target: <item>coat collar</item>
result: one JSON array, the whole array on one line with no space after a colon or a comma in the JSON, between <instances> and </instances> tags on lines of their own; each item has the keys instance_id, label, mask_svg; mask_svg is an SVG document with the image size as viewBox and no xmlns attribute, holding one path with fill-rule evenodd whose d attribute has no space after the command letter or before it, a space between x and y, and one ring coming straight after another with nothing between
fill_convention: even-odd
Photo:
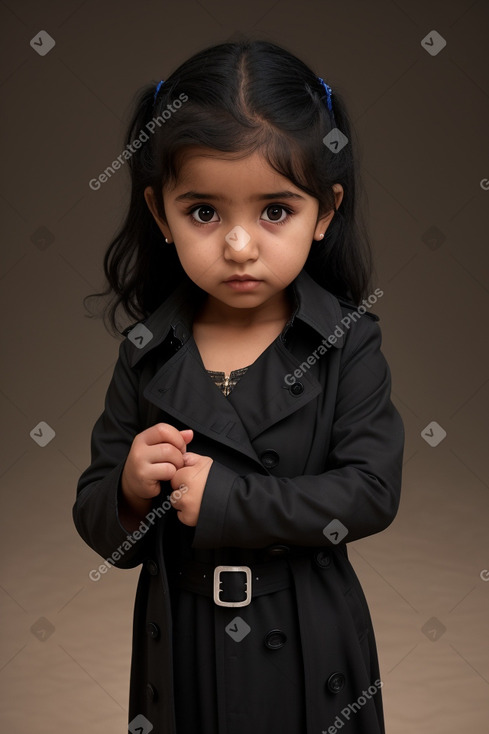
<instances>
[{"instance_id":1,"label":"coat collar","mask_svg":"<svg viewBox=\"0 0 489 734\"><path fill-rule=\"evenodd\" d=\"M142 323L150 333L151 337L145 332L144 344L141 348L132 340L129 356L130 367L135 366L144 355L162 343L171 331L176 339L183 345L192 335L193 317L197 306L206 294L186 277L185 277L168 298L149 316ZM284 328L283 334L294 325L296 318L312 327L322 338L327 339L341 326L342 311L338 299L332 294L316 283L310 275L303 269L291 284L296 306L294 313ZM332 345L337 348L343 347L344 337L341 332ZM123 332L128 335L135 326Z\"/></svg>"}]
</instances>

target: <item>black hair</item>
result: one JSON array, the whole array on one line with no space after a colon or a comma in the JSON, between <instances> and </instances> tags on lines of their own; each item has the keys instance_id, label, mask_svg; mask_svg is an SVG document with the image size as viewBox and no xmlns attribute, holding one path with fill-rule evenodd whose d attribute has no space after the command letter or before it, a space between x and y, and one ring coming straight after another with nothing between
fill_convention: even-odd
<instances>
[{"instance_id":1,"label":"black hair","mask_svg":"<svg viewBox=\"0 0 489 734\"><path fill-rule=\"evenodd\" d=\"M327 74L321 74L332 87L333 123L328 109L325 90L312 70L293 54L272 43L256 40L242 40L206 48L193 56L174 71L160 87L155 100L156 82L146 86L138 93L125 141L132 185L129 208L125 220L105 253L103 265L108 285L105 291L88 297L113 296L103 312L113 329L118 332L116 315L120 306L131 319L140 320L156 309L186 275L179 261L174 245L166 243L145 201L144 190L148 185L153 188L159 214L165 219L162 187L175 181L178 175L179 157L186 147L198 145L220 151L246 155L258 150L274 169L319 202L319 215L330 212L335 206L333 183L340 182L344 191L343 200L334 215L323 240L313 243L304 269L322 286L334 294L357 304L368 294L372 272L372 255L367 231L358 202L358 172L352 139L353 131L343 101ZM322 141L335 124L349 141L336 153Z\"/></svg>"}]
</instances>

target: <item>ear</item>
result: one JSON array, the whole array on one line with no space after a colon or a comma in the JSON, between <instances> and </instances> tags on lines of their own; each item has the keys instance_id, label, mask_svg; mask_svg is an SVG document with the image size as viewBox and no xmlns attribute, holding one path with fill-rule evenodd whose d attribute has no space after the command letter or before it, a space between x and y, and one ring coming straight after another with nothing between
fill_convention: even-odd
<instances>
[{"instance_id":1,"label":"ear","mask_svg":"<svg viewBox=\"0 0 489 734\"><path fill-rule=\"evenodd\" d=\"M314 239L318 241L322 239L321 234L324 235L330 224L335 214L334 208L332 210L318 219L314 234ZM332 188L335 196L335 208L338 209L342 201L344 193L343 187L339 183L335 183Z\"/></svg>"},{"instance_id":2,"label":"ear","mask_svg":"<svg viewBox=\"0 0 489 734\"><path fill-rule=\"evenodd\" d=\"M152 187L149 186L144 189L144 197L147 205L159 228L163 235L169 242L173 241L172 235L167 223L166 220L161 217L158 212L154 191Z\"/></svg>"}]
</instances>

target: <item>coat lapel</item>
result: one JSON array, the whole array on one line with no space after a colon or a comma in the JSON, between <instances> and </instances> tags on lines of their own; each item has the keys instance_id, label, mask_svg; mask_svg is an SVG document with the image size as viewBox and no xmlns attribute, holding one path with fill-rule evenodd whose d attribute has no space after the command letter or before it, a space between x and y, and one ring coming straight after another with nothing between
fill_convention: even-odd
<instances>
[{"instance_id":1,"label":"coat lapel","mask_svg":"<svg viewBox=\"0 0 489 734\"><path fill-rule=\"evenodd\" d=\"M321 383L309 372L302 375L299 382L303 392L295 393L284 379L287 375L291 375L300 364L299 360L287 349L279 336L260 356L250 367L227 398L233 405L242 420L250 440L254 439L265 430L298 410L317 396L322 390Z\"/></svg>"},{"instance_id":2,"label":"coat lapel","mask_svg":"<svg viewBox=\"0 0 489 734\"><path fill-rule=\"evenodd\" d=\"M185 425L208 437L244 454L255 461L259 461L240 417L233 406L217 387L206 372L192 336L186 342L158 371L154 377L147 385L143 395L151 402L168 414L173 416Z\"/></svg>"}]
</instances>

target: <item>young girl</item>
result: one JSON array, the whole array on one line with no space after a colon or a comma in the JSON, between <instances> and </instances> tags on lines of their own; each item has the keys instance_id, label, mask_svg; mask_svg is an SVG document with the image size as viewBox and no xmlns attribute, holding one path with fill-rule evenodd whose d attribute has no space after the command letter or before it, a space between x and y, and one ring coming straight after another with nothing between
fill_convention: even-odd
<instances>
[{"instance_id":1,"label":"young girl","mask_svg":"<svg viewBox=\"0 0 489 734\"><path fill-rule=\"evenodd\" d=\"M338 95L300 60L272 43L256 42L224 43L193 56L164 81L143 90L128 132L126 152L132 178L132 196L126 221L109 248L103 264L113 298L108 313L114 330L119 306L136 324L125 330L104 410L92 430L92 461L79 480L73 519L82 538L109 563L125 569L142 564L135 604L129 721L130 732L222 734L379 734L384 731L380 677L373 629L365 597L347 555L347 543L383 530L391 523L398 509L404 434L402 421L390 398L390 371L382 353L378 318L369 310L383 291L370 291L370 253L356 207L357 176L348 115Z\"/></svg>"}]
</instances>

